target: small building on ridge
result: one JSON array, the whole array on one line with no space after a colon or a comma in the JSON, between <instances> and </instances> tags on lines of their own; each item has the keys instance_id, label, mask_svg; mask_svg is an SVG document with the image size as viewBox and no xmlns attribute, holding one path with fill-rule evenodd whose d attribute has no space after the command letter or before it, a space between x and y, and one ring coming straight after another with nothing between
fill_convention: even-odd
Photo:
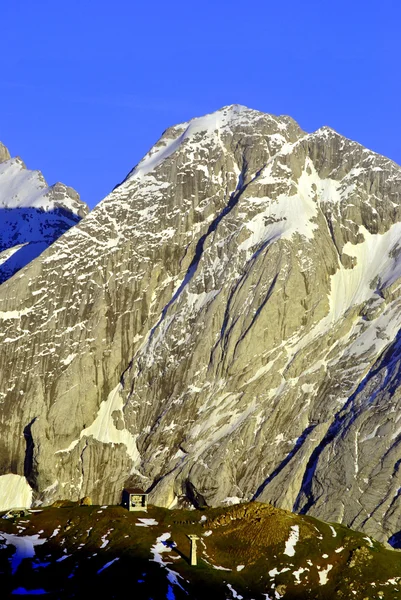
<instances>
[{"instance_id":1,"label":"small building on ridge","mask_svg":"<svg viewBox=\"0 0 401 600\"><path fill-rule=\"evenodd\" d=\"M147 506L148 494L139 488L124 488L122 496L122 505L130 511L147 511Z\"/></svg>"}]
</instances>

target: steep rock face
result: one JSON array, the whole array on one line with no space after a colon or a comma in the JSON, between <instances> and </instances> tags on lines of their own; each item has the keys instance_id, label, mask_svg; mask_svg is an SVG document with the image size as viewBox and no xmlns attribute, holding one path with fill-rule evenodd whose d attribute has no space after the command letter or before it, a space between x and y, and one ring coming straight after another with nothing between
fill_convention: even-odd
<instances>
[{"instance_id":1,"label":"steep rock face","mask_svg":"<svg viewBox=\"0 0 401 600\"><path fill-rule=\"evenodd\" d=\"M67 230L87 214L88 208L80 199L78 194L71 188L61 183L57 183L49 187L40 172L27 170L25 165L20 158L11 158L7 149L4 145L0 144L0 284L9 278L20 269L34 259Z\"/></svg>"},{"instance_id":2,"label":"steep rock face","mask_svg":"<svg viewBox=\"0 0 401 600\"><path fill-rule=\"evenodd\" d=\"M0 289L0 370L2 374L0 438L0 470L27 476L38 501L49 502L57 498L91 496L96 502L118 502L123 485L130 483L151 489L151 501L170 507L184 495L212 505L254 499L344 522L385 540L401 528L398 467L401 451L398 447L397 336L401 323L400 299L401 168L325 127L312 134L304 134L293 120L234 106L167 130L145 158L111 194L82 221Z\"/></svg>"}]
</instances>

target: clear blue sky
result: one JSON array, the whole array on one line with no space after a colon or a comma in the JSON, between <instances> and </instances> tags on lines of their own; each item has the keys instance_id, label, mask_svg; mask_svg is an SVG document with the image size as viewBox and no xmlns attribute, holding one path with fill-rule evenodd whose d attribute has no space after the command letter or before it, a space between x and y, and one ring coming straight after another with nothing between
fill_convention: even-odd
<instances>
[{"instance_id":1,"label":"clear blue sky","mask_svg":"<svg viewBox=\"0 0 401 600\"><path fill-rule=\"evenodd\" d=\"M24 159L28 167L41 169L49 183L59 180L74 187L92 207L113 188L142 157L168 126L217 109L224 105L238 103L273 114L290 114L308 132L325 124L401 164L401 3L397 0L274 0L192 0L158 0L146 3L133 0L60 0L10 0L1 4L0 140Z\"/></svg>"}]
</instances>

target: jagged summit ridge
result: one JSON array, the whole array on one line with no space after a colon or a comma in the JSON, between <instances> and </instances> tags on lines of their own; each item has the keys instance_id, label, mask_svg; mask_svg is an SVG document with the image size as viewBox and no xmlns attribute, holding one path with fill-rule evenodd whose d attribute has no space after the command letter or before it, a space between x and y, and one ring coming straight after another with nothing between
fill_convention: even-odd
<instances>
[{"instance_id":1,"label":"jagged summit ridge","mask_svg":"<svg viewBox=\"0 0 401 600\"><path fill-rule=\"evenodd\" d=\"M397 479L398 443L398 398L396 390L391 395L391 413L387 413L388 395L374 394L374 413L360 394L374 384L380 370L397 368L396 363L382 362L384 356L397 356L396 343L401 321L400 300L401 170L399 166L326 128L307 135L290 117L275 117L240 107L228 107L209 116L170 128L126 179L75 227L70 230L26 269L0 288L0 368L4 378L2 390L1 470L27 476L38 502L89 495L103 503L116 502L124 485L139 485L150 490L153 501L170 507L186 496L212 505L252 499L264 500L352 525L385 540L401 528ZM16 368L16 360L24 362L23 378ZM10 436L10 431L24 431L24 437ZM385 389L391 372L381 378Z\"/></svg>"},{"instance_id":2,"label":"jagged summit ridge","mask_svg":"<svg viewBox=\"0 0 401 600\"><path fill-rule=\"evenodd\" d=\"M195 145L201 138L203 144L207 138L219 137L223 133L230 133L230 127L254 128L258 121L270 120L276 123L278 131L284 130L290 126L300 131L298 125L289 117L276 117L239 105L229 105L215 112L169 128L163 134L159 141L129 174L125 181L133 177L140 178L159 166L162 162L170 156L183 144L187 141ZM280 142L280 135L276 133L277 141Z\"/></svg>"},{"instance_id":3,"label":"jagged summit ridge","mask_svg":"<svg viewBox=\"0 0 401 600\"><path fill-rule=\"evenodd\" d=\"M28 170L23 162L19 157L11 158L7 148L0 143L0 284L36 257L56 239L63 233L78 222L88 211L88 207L83 203L75 190L61 183L48 186L41 172Z\"/></svg>"},{"instance_id":4,"label":"jagged summit ridge","mask_svg":"<svg viewBox=\"0 0 401 600\"><path fill-rule=\"evenodd\" d=\"M40 171L28 170L25 164L20 157L11 158L7 148L0 142L0 208L36 208L48 211L61 208L81 217L87 213L87 207L80 199L78 194L71 188L59 182L49 187Z\"/></svg>"}]
</instances>

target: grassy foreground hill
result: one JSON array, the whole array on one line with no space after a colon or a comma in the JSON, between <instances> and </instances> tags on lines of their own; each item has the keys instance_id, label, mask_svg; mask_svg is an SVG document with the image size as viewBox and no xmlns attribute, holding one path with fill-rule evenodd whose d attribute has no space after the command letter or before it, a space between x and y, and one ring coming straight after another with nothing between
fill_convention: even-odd
<instances>
[{"instance_id":1,"label":"grassy foreground hill","mask_svg":"<svg viewBox=\"0 0 401 600\"><path fill-rule=\"evenodd\" d=\"M180 600L185 598L196 599L315 600L346 599L364 600L401 598L401 552L390 550L364 535L337 524L328 524L306 516L301 516L260 503L241 504L226 508L199 510L169 510L151 506L146 513L130 513L121 507L80 506L66 502L64 506L45 508L15 520L0 519L0 598L28 597L104 599L119 598ZM198 534L198 566L189 565L189 541L186 534Z\"/></svg>"}]
</instances>

